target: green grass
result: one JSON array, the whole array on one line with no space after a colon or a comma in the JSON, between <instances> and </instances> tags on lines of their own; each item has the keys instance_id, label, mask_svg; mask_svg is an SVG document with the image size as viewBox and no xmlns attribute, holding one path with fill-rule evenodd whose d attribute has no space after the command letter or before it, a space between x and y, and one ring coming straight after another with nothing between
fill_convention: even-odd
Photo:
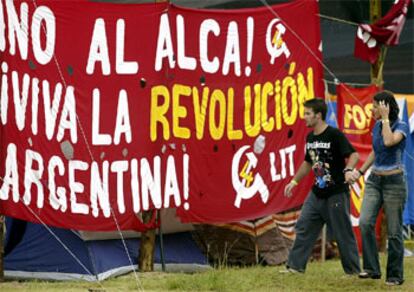
<instances>
[{"instance_id":1,"label":"green grass","mask_svg":"<svg viewBox=\"0 0 414 292\"><path fill-rule=\"evenodd\" d=\"M192 274L152 272L152 273L138 274L139 283L135 280L134 273L101 282L101 284L84 282L10 281L0 284L0 291L84 291L127 291L138 290L138 284L141 291L165 291L169 290L184 291L313 291L414 291L414 257L407 257L405 261L405 277L406 281L403 286L389 288L385 285L384 280L367 280L344 276L339 260L331 260L324 263L318 262L309 263L306 274L281 274L277 272L283 267L263 267L229 268L213 269L209 271ZM385 265L385 257L381 257L383 272Z\"/></svg>"}]
</instances>

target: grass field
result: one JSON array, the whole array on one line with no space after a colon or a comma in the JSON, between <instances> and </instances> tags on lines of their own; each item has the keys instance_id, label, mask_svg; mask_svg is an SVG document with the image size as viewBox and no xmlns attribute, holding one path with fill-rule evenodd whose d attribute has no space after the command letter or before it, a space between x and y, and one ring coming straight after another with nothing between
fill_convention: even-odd
<instances>
[{"instance_id":1,"label":"grass field","mask_svg":"<svg viewBox=\"0 0 414 292\"><path fill-rule=\"evenodd\" d=\"M169 290L182 291L391 291L414 291L414 257L405 257L405 282L402 286L394 287L386 287L384 279L378 280L365 280L354 277L348 277L343 274L339 260L331 260L324 263L318 262L309 263L306 274L282 274L278 272L283 267L263 267L227 268L213 269L209 271L191 274L175 273L161 273L157 272L141 274L137 274L139 280L137 281L133 273L113 279L106 280L100 283L78 282L15 281L8 281L0 284L0 291L4 292L9 291L89 291L93 292L110 291L165 291ZM381 257L383 272L385 267L385 257Z\"/></svg>"}]
</instances>

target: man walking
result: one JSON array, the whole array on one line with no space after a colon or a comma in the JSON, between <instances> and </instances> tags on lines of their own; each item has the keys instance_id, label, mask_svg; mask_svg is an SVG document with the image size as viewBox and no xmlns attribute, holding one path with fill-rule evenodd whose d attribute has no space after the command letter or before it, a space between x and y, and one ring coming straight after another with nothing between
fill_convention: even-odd
<instances>
[{"instance_id":1,"label":"man walking","mask_svg":"<svg viewBox=\"0 0 414 292\"><path fill-rule=\"evenodd\" d=\"M359 156L342 132L335 128L329 126L325 121L327 107L324 101L320 99L312 99L304 103L305 111L304 117L306 126L313 129L306 138L306 152L305 159L294 177L285 188L285 196L290 197L295 186L313 169L315 180L313 187L303 205L300 217L296 225L296 238L288 258L286 272L305 272L307 262L311 254L315 242L319 236L325 222L331 231L338 245L342 266L346 274L358 274L360 270L358 251L350 219L350 204L349 183L353 183L352 171L358 161Z\"/></svg>"}]
</instances>

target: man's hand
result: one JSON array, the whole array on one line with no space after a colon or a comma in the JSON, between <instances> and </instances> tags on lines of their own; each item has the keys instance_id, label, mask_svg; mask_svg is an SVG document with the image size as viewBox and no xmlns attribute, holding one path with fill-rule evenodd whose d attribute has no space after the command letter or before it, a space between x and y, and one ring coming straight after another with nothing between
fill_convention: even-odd
<instances>
[{"instance_id":1,"label":"man's hand","mask_svg":"<svg viewBox=\"0 0 414 292\"><path fill-rule=\"evenodd\" d=\"M356 169L354 169L351 173L350 171L351 177L352 175L351 179L353 182L354 183L363 175Z\"/></svg>"},{"instance_id":2,"label":"man's hand","mask_svg":"<svg viewBox=\"0 0 414 292\"><path fill-rule=\"evenodd\" d=\"M290 183L286 185L284 192L284 195L289 198L292 196L292 192L293 188L298 184L291 181Z\"/></svg>"},{"instance_id":3,"label":"man's hand","mask_svg":"<svg viewBox=\"0 0 414 292\"><path fill-rule=\"evenodd\" d=\"M346 183L351 184L355 183L356 180L354 176L353 175L353 171L347 171L347 173L346 171L344 175L345 177L345 181Z\"/></svg>"}]
</instances>

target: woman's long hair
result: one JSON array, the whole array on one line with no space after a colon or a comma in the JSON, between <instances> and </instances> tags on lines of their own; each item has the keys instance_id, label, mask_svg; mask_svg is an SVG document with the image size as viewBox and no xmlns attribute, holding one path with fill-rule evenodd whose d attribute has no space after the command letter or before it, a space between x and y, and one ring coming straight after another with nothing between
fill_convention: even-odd
<instances>
[{"instance_id":1,"label":"woman's long hair","mask_svg":"<svg viewBox=\"0 0 414 292\"><path fill-rule=\"evenodd\" d=\"M378 102L384 101L386 105L389 105L390 112L389 113L389 119L391 123L398 119L399 111L399 107L394 96L392 92L388 91L384 91L377 93L374 97L374 101Z\"/></svg>"}]
</instances>

